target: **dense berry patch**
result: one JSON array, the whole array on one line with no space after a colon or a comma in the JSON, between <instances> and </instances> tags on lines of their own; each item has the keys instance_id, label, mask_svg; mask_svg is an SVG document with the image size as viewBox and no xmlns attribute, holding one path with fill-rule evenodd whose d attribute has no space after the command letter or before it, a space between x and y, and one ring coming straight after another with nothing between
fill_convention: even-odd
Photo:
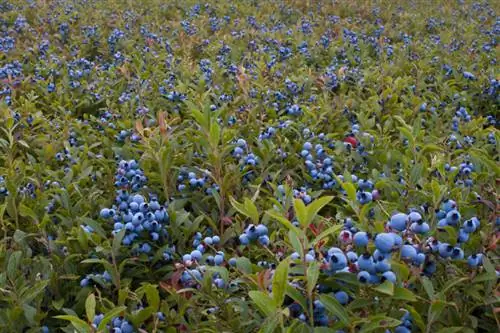
<instances>
[{"instance_id":1,"label":"dense berry patch","mask_svg":"<svg viewBox=\"0 0 500 333\"><path fill-rule=\"evenodd\" d=\"M497 59L500 22L492 2L484 1L263 1L107 1L85 0L36 1L0 0L0 137L0 331L5 332L259 332L499 332L498 278L500 274L497 245L500 237L498 210L499 149L498 112L500 86Z\"/></svg>"}]
</instances>

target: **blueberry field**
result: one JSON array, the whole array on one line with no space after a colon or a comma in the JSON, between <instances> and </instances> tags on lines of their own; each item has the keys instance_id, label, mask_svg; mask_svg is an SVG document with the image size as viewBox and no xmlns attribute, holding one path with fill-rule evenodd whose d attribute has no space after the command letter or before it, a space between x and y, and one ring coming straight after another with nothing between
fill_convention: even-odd
<instances>
[{"instance_id":1,"label":"blueberry field","mask_svg":"<svg viewBox=\"0 0 500 333\"><path fill-rule=\"evenodd\" d=\"M500 202L499 125L500 86L499 55L500 7L497 1L214 0L134 0L0 0L0 332L157 333L191 332L368 333L463 333L500 332Z\"/></svg>"}]
</instances>

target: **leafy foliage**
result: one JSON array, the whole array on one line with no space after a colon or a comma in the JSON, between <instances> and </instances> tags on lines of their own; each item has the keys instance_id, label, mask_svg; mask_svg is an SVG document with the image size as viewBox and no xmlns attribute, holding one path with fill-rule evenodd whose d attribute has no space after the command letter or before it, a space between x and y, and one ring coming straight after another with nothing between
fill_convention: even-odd
<instances>
[{"instance_id":1,"label":"leafy foliage","mask_svg":"<svg viewBox=\"0 0 500 333\"><path fill-rule=\"evenodd\" d=\"M498 25L496 8L489 2L335 1L163 1L6 1L0 1L0 328L3 332L215 332L499 332L498 243L500 239L498 209L499 150L498 111L500 86L496 64Z\"/></svg>"}]
</instances>

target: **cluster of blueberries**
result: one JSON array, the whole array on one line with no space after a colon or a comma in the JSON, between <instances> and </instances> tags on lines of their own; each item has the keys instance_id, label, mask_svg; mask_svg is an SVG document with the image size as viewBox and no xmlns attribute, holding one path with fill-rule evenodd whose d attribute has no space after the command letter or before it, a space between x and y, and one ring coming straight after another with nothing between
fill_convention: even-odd
<instances>
[{"instance_id":1,"label":"cluster of blueberries","mask_svg":"<svg viewBox=\"0 0 500 333\"><path fill-rule=\"evenodd\" d=\"M268 246L270 241L268 234L268 229L265 225L261 224L257 225L250 224L239 237L239 240L242 245L248 245L251 243L256 241L263 246Z\"/></svg>"},{"instance_id":2,"label":"cluster of blueberries","mask_svg":"<svg viewBox=\"0 0 500 333\"><path fill-rule=\"evenodd\" d=\"M96 273L98 274L88 274L80 281L80 285L83 289L83 287L87 287L91 285L96 282L101 283L109 283L113 280L112 279L111 275L106 271L105 270L102 274Z\"/></svg>"},{"instance_id":3,"label":"cluster of blueberries","mask_svg":"<svg viewBox=\"0 0 500 333\"><path fill-rule=\"evenodd\" d=\"M329 155L321 144L317 144L313 147L311 142L308 141L304 143L303 148L300 154L305 161L305 165L307 169L309 174L313 179L321 182L323 189L330 189L334 187L336 183L334 171L333 166L334 157Z\"/></svg>"},{"instance_id":4,"label":"cluster of blueberries","mask_svg":"<svg viewBox=\"0 0 500 333\"><path fill-rule=\"evenodd\" d=\"M373 237L370 233L358 229L351 218L345 218L342 232L339 236L339 247L334 247L318 252L313 248L306 252L303 261L308 262L319 261L322 272L328 275L333 275L337 273L346 273L355 274L359 283L376 285L388 281L394 284L403 285L403 281L398 281L398 277L392 269L392 260L399 260L420 270L423 275L431 276L437 271L438 263L445 263L449 260L462 261L472 269L482 265L483 253L473 253L465 260L465 254L462 246L470 239L470 235L478 231L481 225L479 219L475 217L463 220L455 201L449 199L444 201L435 215L439 220L437 227L438 232L442 231L443 227L452 227L457 229L457 240L450 239L450 243L440 241L435 237L430 236L430 226L417 209L410 210L407 214L399 212L393 214L386 223L384 232L377 233ZM241 245L250 245L256 241L263 245L267 245L268 239L267 235L268 231L267 226L250 224L239 237ZM341 305L346 305L352 298L345 290L333 290L329 287L320 284L316 287L320 293L330 293ZM327 326L330 320L321 301L317 300L314 303L314 325ZM413 323L410 313L406 313L401 320L402 324L396 328L396 332L411 332ZM307 321L306 314L299 304L294 303L289 306L292 317ZM360 187L368 191L373 188L373 184L370 180L355 179ZM292 262L303 260L297 251L290 255ZM261 266L268 269L274 270L276 266L272 265ZM229 264L234 265L237 259L231 258ZM272 286L268 287L272 292Z\"/></svg>"},{"instance_id":5,"label":"cluster of blueberries","mask_svg":"<svg viewBox=\"0 0 500 333\"><path fill-rule=\"evenodd\" d=\"M220 266L224 264L225 260L225 255L223 251L216 250L216 248L220 242L220 237L216 235L204 237L199 231L194 236L193 245L194 250L189 253L184 254L182 257L182 261L185 268L180 278L180 282L185 286L196 286L202 280L204 275L207 271L206 265L213 266ZM223 279L219 273L213 271L212 276L212 283L218 288L224 288L227 282ZM211 250L215 251L215 255L208 254L206 250Z\"/></svg>"},{"instance_id":6,"label":"cluster of blueberries","mask_svg":"<svg viewBox=\"0 0 500 333\"><path fill-rule=\"evenodd\" d=\"M114 223L114 228L113 233L116 234L125 228L126 231L122 241L123 245L129 246L136 242L140 243L138 251L144 253L149 253L152 249L148 242L141 243L144 239L148 239L152 241L157 241L161 238L167 236L166 225L169 221L169 215L165 206L160 204L155 196L150 195L149 203L145 197L137 192L146 184L147 179L135 160L125 161L123 160L119 162L115 185L119 188L115 200L115 204L110 208L104 208L99 212L102 219L112 219Z\"/></svg>"},{"instance_id":7,"label":"cluster of blueberries","mask_svg":"<svg viewBox=\"0 0 500 333\"><path fill-rule=\"evenodd\" d=\"M210 179L208 171L198 174L193 171L189 171L185 168L181 168L181 169L177 178L177 187L178 191L183 192L187 190L204 190L207 195L211 194L213 190L219 191L219 186Z\"/></svg>"}]
</instances>

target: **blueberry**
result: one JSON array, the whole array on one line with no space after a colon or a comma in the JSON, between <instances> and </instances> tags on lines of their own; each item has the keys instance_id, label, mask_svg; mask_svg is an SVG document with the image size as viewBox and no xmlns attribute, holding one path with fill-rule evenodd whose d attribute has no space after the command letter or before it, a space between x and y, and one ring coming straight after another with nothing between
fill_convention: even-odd
<instances>
[{"instance_id":1,"label":"blueberry","mask_svg":"<svg viewBox=\"0 0 500 333\"><path fill-rule=\"evenodd\" d=\"M338 302L342 305L346 305L349 301L349 296L346 292L342 291L339 291L335 293L334 296Z\"/></svg>"},{"instance_id":2,"label":"blueberry","mask_svg":"<svg viewBox=\"0 0 500 333\"><path fill-rule=\"evenodd\" d=\"M357 261L359 269L362 270L370 271L374 271L374 262L372 257L370 254L366 253L358 257L358 261Z\"/></svg>"},{"instance_id":3,"label":"blueberry","mask_svg":"<svg viewBox=\"0 0 500 333\"><path fill-rule=\"evenodd\" d=\"M248 236L246 234L242 234L239 236L239 240L242 245L248 245L250 241L249 240Z\"/></svg>"},{"instance_id":4,"label":"blueberry","mask_svg":"<svg viewBox=\"0 0 500 333\"><path fill-rule=\"evenodd\" d=\"M345 255L343 253L339 252L335 252L330 258L329 262L331 271L338 271L344 269L347 265L347 259Z\"/></svg>"},{"instance_id":5,"label":"blueberry","mask_svg":"<svg viewBox=\"0 0 500 333\"><path fill-rule=\"evenodd\" d=\"M417 222L422 220L422 217L420 213L414 211L412 212L408 215L408 216L411 222Z\"/></svg>"},{"instance_id":6,"label":"blueberry","mask_svg":"<svg viewBox=\"0 0 500 333\"><path fill-rule=\"evenodd\" d=\"M455 210L450 210L446 215L446 220L448 224L449 225L456 226L460 220L461 216L459 212L458 211L454 209Z\"/></svg>"},{"instance_id":7,"label":"blueberry","mask_svg":"<svg viewBox=\"0 0 500 333\"><path fill-rule=\"evenodd\" d=\"M214 261L215 265L219 266L223 263L224 259L224 257L222 255L218 254L214 256Z\"/></svg>"},{"instance_id":8,"label":"blueberry","mask_svg":"<svg viewBox=\"0 0 500 333\"><path fill-rule=\"evenodd\" d=\"M268 228L264 225L262 224L258 224L255 230L258 236L263 236L268 234Z\"/></svg>"},{"instance_id":9,"label":"blueberry","mask_svg":"<svg viewBox=\"0 0 500 333\"><path fill-rule=\"evenodd\" d=\"M369 273L366 271L360 271L357 275L357 279L362 283L368 283L370 279L370 273Z\"/></svg>"},{"instance_id":10,"label":"blueberry","mask_svg":"<svg viewBox=\"0 0 500 333\"><path fill-rule=\"evenodd\" d=\"M396 284L397 278L394 272L390 271L387 271L382 274L382 280L385 281L385 280L389 281Z\"/></svg>"},{"instance_id":11,"label":"blueberry","mask_svg":"<svg viewBox=\"0 0 500 333\"><path fill-rule=\"evenodd\" d=\"M446 243L441 243L438 247L438 251L441 257L446 258L451 256L454 248L450 245Z\"/></svg>"},{"instance_id":12,"label":"blueberry","mask_svg":"<svg viewBox=\"0 0 500 333\"><path fill-rule=\"evenodd\" d=\"M410 245L403 245L401 249L401 258L403 259L407 259L412 261L415 260L415 259L417 255L417 251L414 246Z\"/></svg>"},{"instance_id":13,"label":"blueberry","mask_svg":"<svg viewBox=\"0 0 500 333\"><path fill-rule=\"evenodd\" d=\"M103 218L109 218L110 216L110 210L107 208L103 208L100 212L100 216Z\"/></svg>"},{"instance_id":14,"label":"blueberry","mask_svg":"<svg viewBox=\"0 0 500 333\"><path fill-rule=\"evenodd\" d=\"M376 248L382 252L386 253L391 252L392 249L395 245L395 240L393 235L389 233L380 233L382 234L378 234L375 238L375 244Z\"/></svg>"},{"instance_id":15,"label":"blueberry","mask_svg":"<svg viewBox=\"0 0 500 333\"><path fill-rule=\"evenodd\" d=\"M229 265L233 267L235 267L237 264L237 259L233 257L234 258L230 258L228 262Z\"/></svg>"},{"instance_id":16,"label":"blueberry","mask_svg":"<svg viewBox=\"0 0 500 333\"><path fill-rule=\"evenodd\" d=\"M354 241L355 246L359 247L363 247L367 246L369 242L369 238L367 233L365 232L360 231L355 234L353 238L353 243Z\"/></svg>"},{"instance_id":17,"label":"blueberry","mask_svg":"<svg viewBox=\"0 0 500 333\"><path fill-rule=\"evenodd\" d=\"M90 279L86 278L85 278L80 281L80 285L82 288L85 287L89 286L90 282Z\"/></svg>"},{"instance_id":18,"label":"blueberry","mask_svg":"<svg viewBox=\"0 0 500 333\"><path fill-rule=\"evenodd\" d=\"M198 262L201 261L202 255L202 254L199 250L196 250L192 251L190 255L192 259L198 261Z\"/></svg>"},{"instance_id":19,"label":"blueberry","mask_svg":"<svg viewBox=\"0 0 500 333\"><path fill-rule=\"evenodd\" d=\"M398 213L394 215L393 215L390 220L389 225L392 228L399 231L403 231L406 227L406 224L408 220L408 216L406 214L402 213Z\"/></svg>"},{"instance_id":20,"label":"blueberry","mask_svg":"<svg viewBox=\"0 0 500 333\"><path fill-rule=\"evenodd\" d=\"M375 262L375 268L376 272L382 273L380 272L385 272L391 269L391 265L389 261L385 259L384 260L378 261Z\"/></svg>"},{"instance_id":21,"label":"blueberry","mask_svg":"<svg viewBox=\"0 0 500 333\"><path fill-rule=\"evenodd\" d=\"M267 235L263 235L258 238L259 243L264 246L268 246L270 241L268 236Z\"/></svg>"}]
</instances>

